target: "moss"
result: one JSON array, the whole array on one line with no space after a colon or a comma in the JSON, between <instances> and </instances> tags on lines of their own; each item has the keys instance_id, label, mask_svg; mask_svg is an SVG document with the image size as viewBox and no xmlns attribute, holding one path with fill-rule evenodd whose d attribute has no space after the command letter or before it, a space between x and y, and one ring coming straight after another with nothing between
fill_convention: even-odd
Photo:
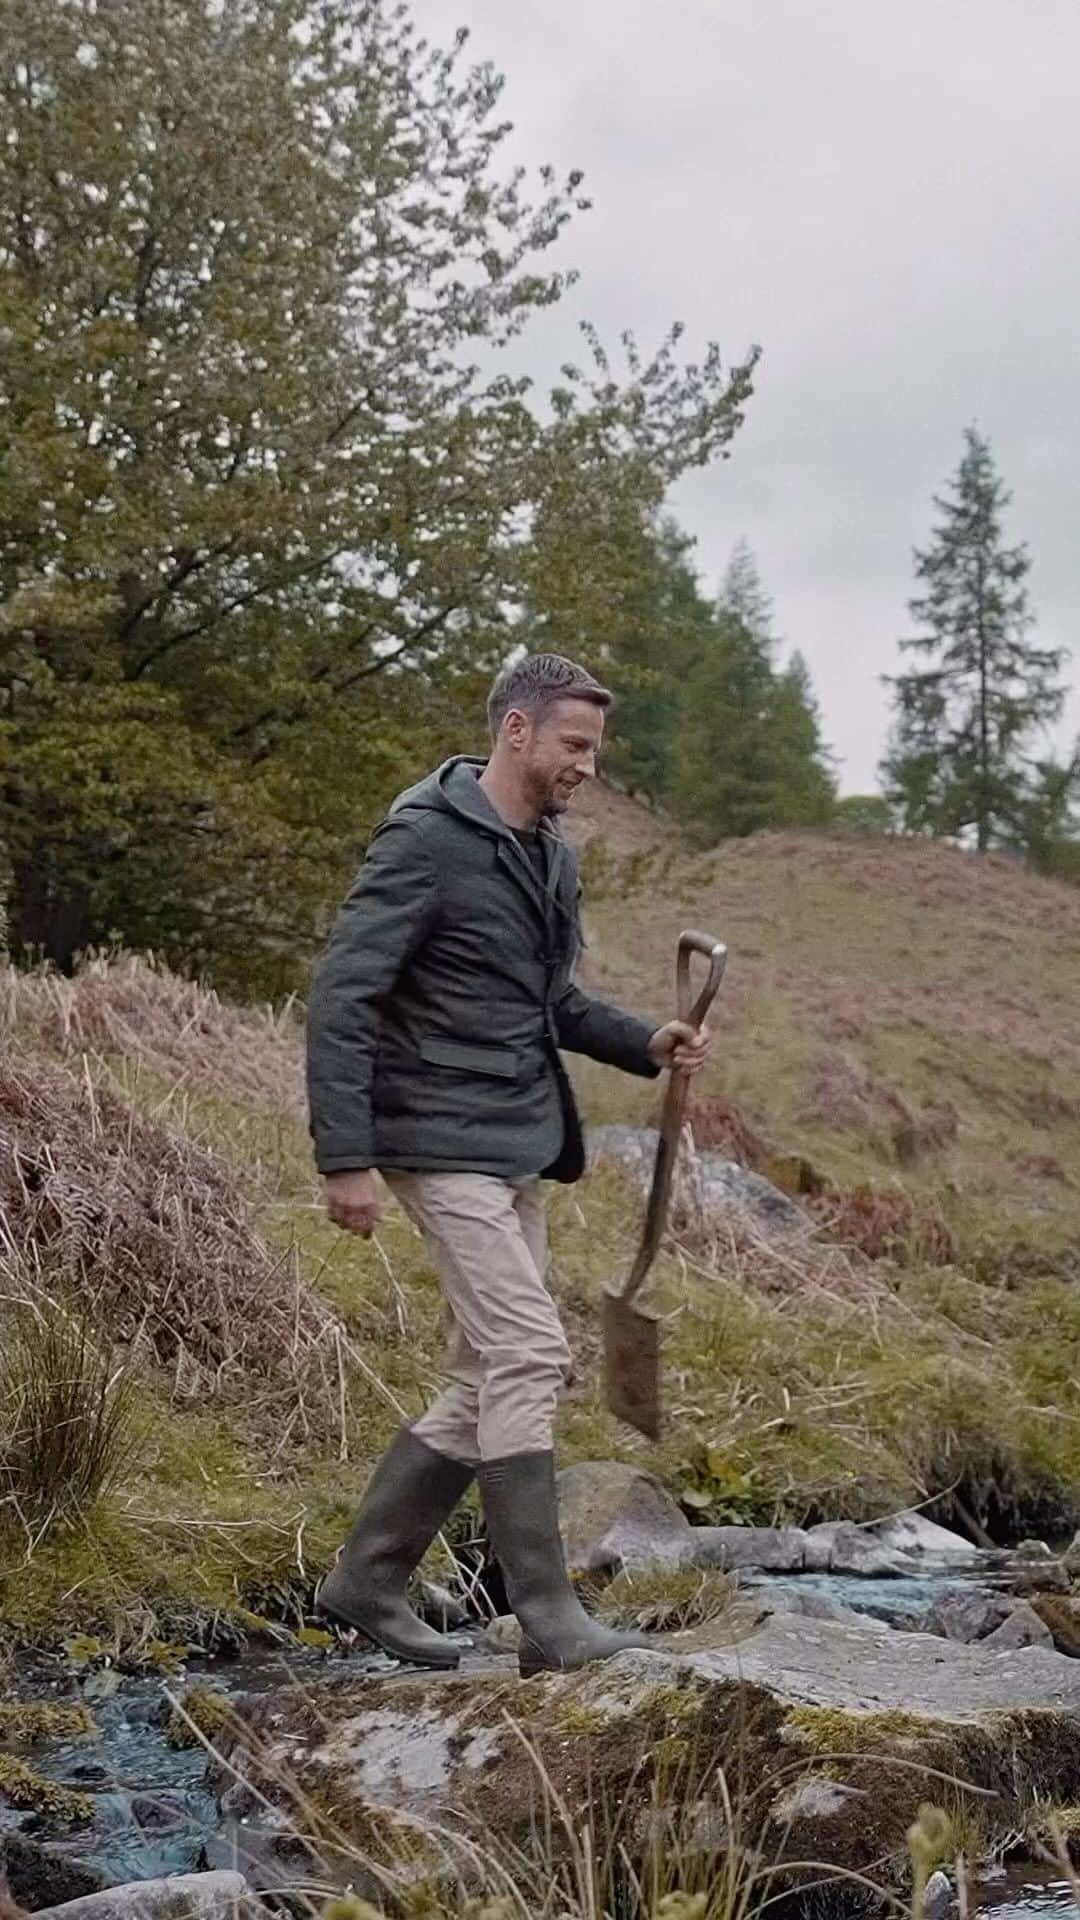
<instances>
[{"instance_id":1,"label":"moss","mask_svg":"<svg viewBox=\"0 0 1080 1920\"><path fill-rule=\"evenodd\" d=\"M0 1795L17 1808L30 1810L66 1824L87 1823L93 1818L93 1803L89 1796L66 1788L44 1777L25 1762L7 1753L0 1753Z\"/></svg>"},{"instance_id":2,"label":"moss","mask_svg":"<svg viewBox=\"0 0 1080 1920\"><path fill-rule=\"evenodd\" d=\"M941 1736L945 1728L932 1718L899 1710L877 1713L850 1712L840 1709L806 1705L793 1708L787 1714L787 1726L799 1744L817 1753L830 1754L872 1753L894 1751L897 1747L926 1741L928 1737Z\"/></svg>"},{"instance_id":3,"label":"moss","mask_svg":"<svg viewBox=\"0 0 1080 1920\"><path fill-rule=\"evenodd\" d=\"M65 1739L95 1732L95 1725L89 1710L81 1704L32 1701L0 1704L0 1744L7 1745L29 1744L42 1739Z\"/></svg>"},{"instance_id":4,"label":"moss","mask_svg":"<svg viewBox=\"0 0 1080 1920\"><path fill-rule=\"evenodd\" d=\"M602 1735L611 1730L613 1715L601 1708L572 1698L555 1711L549 1723L552 1732L589 1737Z\"/></svg>"},{"instance_id":5,"label":"moss","mask_svg":"<svg viewBox=\"0 0 1080 1920\"><path fill-rule=\"evenodd\" d=\"M209 1686L198 1684L187 1689L169 1716L165 1733L166 1743L173 1749L193 1748L201 1744L199 1734L211 1745L233 1718L233 1710L227 1696Z\"/></svg>"}]
</instances>

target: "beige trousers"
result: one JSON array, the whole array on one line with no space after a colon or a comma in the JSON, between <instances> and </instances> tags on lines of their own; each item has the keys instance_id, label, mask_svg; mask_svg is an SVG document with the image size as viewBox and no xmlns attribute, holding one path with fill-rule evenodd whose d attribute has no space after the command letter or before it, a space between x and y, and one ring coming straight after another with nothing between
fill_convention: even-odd
<instances>
[{"instance_id":1,"label":"beige trousers","mask_svg":"<svg viewBox=\"0 0 1080 1920\"><path fill-rule=\"evenodd\" d=\"M422 1233L441 1282L452 1325L448 1387L414 1425L414 1433L435 1450L469 1463L552 1449L555 1412L560 1392L571 1376L571 1356L554 1301L547 1287L548 1253L545 1211L538 1179L513 1184L485 1175L457 1173L390 1173L384 1175L387 1185Z\"/></svg>"}]
</instances>

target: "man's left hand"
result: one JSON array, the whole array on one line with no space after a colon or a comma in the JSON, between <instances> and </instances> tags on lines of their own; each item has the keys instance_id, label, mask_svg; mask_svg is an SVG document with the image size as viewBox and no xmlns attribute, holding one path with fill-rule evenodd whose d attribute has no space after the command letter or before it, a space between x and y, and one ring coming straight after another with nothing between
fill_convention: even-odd
<instances>
[{"instance_id":1,"label":"man's left hand","mask_svg":"<svg viewBox=\"0 0 1080 1920\"><path fill-rule=\"evenodd\" d=\"M649 1041L647 1051L652 1063L661 1068L675 1068L687 1074L695 1074L705 1065L711 1044L711 1035L707 1027L695 1028L685 1022L675 1020L660 1028Z\"/></svg>"}]
</instances>

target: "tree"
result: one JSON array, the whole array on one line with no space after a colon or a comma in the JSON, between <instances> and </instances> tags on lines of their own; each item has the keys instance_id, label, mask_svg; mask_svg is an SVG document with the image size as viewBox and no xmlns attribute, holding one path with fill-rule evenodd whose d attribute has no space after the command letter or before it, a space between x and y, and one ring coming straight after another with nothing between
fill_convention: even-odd
<instances>
[{"instance_id":1,"label":"tree","mask_svg":"<svg viewBox=\"0 0 1080 1920\"><path fill-rule=\"evenodd\" d=\"M719 596L698 632L696 655L679 675L680 694L669 754L668 794L674 811L705 839L744 835L766 827L823 825L830 819L834 787L807 668L797 652L780 672L774 667L770 604L749 548L741 542L733 555Z\"/></svg>"},{"instance_id":2,"label":"tree","mask_svg":"<svg viewBox=\"0 0 1080 1920\"><path fill-rule=\"evenodd\" d=\"M895 831L894 817L888 801L880 793L847 795L837 798L833 811L833 825L845 833L889 836Z\"/></svg>"},{"instance_id":3,"label":"tree","mask_svg":"<svg viewBox=\"0 0 1080 1920\"><path fill-rule=\"evenodd\" d=\"M915 573L922 590L909 603L913 619L924 631L900 642L902 650L929 663L891 679L895 705L894 733L882 768L886 791L909 831L953 836L973 832L978 850L1015 840L1040 778L1030 750L1035 737L1062 712L1064 693L1056 678L1065 657L1063 649L1037 648L1028 638L1033 623L1025 582L1031 566L1026 545L1005 546L1001 516L1011 497L997 475L989 440L970 427L950 495L934 500L941 515L931 545L915 553Z\"/></svg>"},{"instance_id":4,"label":"tree","mask_svg":"<svg viewBox=\"0 0 1080 1920\"><path fill-rule=\"evenodd\" d=\"M774 641L772 628L773 610L771 599L763 587L754 554L745 538L740 538L732 551L718 598L720 608L735 618L767 651L771 651Z\"/></svg>"},{"instance_id":5,"label":"tree","mask_svg":"<svg viewBox=\"0 0 1080 1920\"><path fill-rule=\"evenodd\" d=\"M777 826L816 827L827 825L832 817L835 798L835 782L822 732L820 713L805 660L796 650L784 670L775 679L767 716L771 786L768 824Z\"/></svg>"},{"instance_id":6,"label":"tree","mask_svg":"<svg viewBox=\"0 0 1080 1920\"><path fill-rule=\"evenodd\" d=\"M519 174L499 175L498 76L419 41L403 9L370 0L0 0L0 842L10 859L12 947L70 964L77 950L115 934L264 991L290 984L385 798L454 732L458 715L514 641L534 525L552 503L605 489L652 500L681 469L721 451L740 421L755 356L728 373L713 347L699 367L681 363L676 337L617 379L597 345L541 410L494 357L536 310L558 298L567 280L541 263L582 199L577 173L558 184L548 169L534 205Z\"/></svg>"}]
</instances>

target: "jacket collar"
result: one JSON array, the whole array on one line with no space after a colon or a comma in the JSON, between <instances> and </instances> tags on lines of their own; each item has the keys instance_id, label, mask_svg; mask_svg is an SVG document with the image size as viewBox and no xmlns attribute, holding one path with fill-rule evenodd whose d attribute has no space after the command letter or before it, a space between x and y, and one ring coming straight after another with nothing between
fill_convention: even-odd
<instances>
[{"instance_id":1,"label":"jacket collar","mask_svg":"<svg viewBox=\"0 0 1080 1920\"><path fill-rule=\"evenodd\" d=\"M525 851L516 838L513 830L497 811L478 781L488 762L483 758L457 755L395 800L391 813L403 807L420 807L451 811L475 827L497 838L499 861L528 896L547 926L556 915L568 912L558 896L567 857L566 845L557 826L551 819L540 822L539 831L547 852L547 882L542 886Z\"/></svg>"}]
</instances>

